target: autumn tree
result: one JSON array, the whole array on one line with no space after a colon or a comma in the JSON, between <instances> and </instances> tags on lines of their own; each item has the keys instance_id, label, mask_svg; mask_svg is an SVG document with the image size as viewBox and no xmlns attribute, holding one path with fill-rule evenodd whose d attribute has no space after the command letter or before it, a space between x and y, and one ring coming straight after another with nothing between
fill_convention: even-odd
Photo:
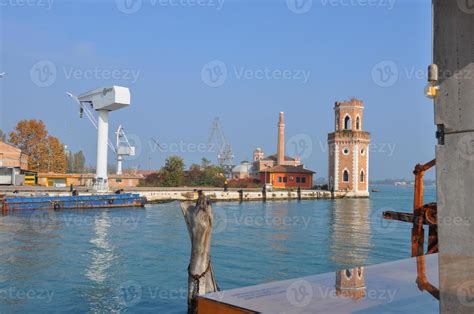
<instances>
[{"instance_id":1,"label":"autumn tree","mask_svg":"<svg viewBox=\"0 0 474 314\"><path fill-rule=\"evenodd\" d=\"M47 163L47 171L50 172L61 173L65 173L67 169L67 157L65 153L64 145L59 141L59 139L53 136L47 136L47 150L48 154Z\"/></svg>"},{"instance_id":2,"label":"autumn tree","mask_svg":"<svg viewBox=\"0 0 474 314\"><path fill-rule=\"evenodd\" d=\"M53 171L58 172L65 172L67 168L67 163L64 145L55 136L49 136L43 121L34 119L30 120L20 120L13 131L9 135L9 142L14 145L27 155L28 155L28 162L30 170L41 172Z\"/></svg>"}]
</instances>

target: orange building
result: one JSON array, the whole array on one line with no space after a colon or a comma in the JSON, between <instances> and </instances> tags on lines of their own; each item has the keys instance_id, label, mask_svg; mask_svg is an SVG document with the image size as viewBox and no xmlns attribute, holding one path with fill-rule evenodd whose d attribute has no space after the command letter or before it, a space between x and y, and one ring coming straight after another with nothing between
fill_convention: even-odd
<instances>
[{"instance_id":1,"label":"orange building","mask_svg":"<svg viewBox=\"0 0 474 314\"><path fill-rule=\"evenodd\" d=\"M260 181L268 184L272 184L274 188L301 188L308 189L312 188L313 178L315 172L306 169L301 166L280 165L265 169L263 172L260 172Z\"/></svg>"},{"instance_id":2,"label":"orange building","mask_svg":"<svg viewBox=\"0 0 474 314\"><path fill-rule=\"evenodd\" d=\"M95 174L90 173L82 174L71 174L49 173L38 173L38 185L44 186L55 187L67 187L71 185L78 186L83 186L92 187ZM144 178L142 174L123 174L121 175L111 174L108 176L109 182L109 187L113 189L123 188L128 187L138 187L140 180Z\"/></svg>"}]
</instances>

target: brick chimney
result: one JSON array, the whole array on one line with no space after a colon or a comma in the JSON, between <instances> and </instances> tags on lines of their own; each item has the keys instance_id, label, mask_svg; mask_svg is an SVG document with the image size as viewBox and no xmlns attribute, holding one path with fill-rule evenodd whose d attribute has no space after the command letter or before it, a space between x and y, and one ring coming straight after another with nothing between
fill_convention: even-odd
<instances>
[{"instance_id":1,"label":"brick chimney","mask_svg":"<svg viewBox=\"0 0 474 314\"><path fill-rule=\"evenodd\" d=\"M278 129L278 135L277 156L277 165L283 165L285 162L285 130L284 117L284 113L280 112L279 116Z\"/></svg>"}]
</instances>

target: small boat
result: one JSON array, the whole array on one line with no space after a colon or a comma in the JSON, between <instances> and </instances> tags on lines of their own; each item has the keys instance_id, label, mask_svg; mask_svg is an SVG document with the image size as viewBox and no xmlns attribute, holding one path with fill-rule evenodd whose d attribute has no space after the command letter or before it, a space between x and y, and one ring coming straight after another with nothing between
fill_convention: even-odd
<instances>
[{"instance_id":1,"label":"small boat","mask_svg":"<svg viewBox=\"0 0 474 314\"><path fill-rule=\"evenodd\" d=\"M376 193L381 192L379 189L372 189L371 192Z\"/></svg>"},{"instance_id":2,"label":"small boat","mask_svg":"<svg viewBox=\"0 0 474 314\"><path fill-rule=\"evenodd\" d=\"M124 207L145 207L146 199L138 194L125 193L125 194L86 195L82 196L34 197L5 197L2 201L2 211L28 210L45 209L52 209L56 210L65 209L105 208Z\"/></svg>"}]
</instances>

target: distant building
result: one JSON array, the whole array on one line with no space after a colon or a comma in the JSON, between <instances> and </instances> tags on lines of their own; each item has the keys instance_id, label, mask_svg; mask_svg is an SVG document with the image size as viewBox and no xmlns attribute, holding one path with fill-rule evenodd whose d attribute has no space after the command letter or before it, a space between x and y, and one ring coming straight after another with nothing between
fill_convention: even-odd
<instances>
[{"instance_id":1,"label":"distant building","mask_svg":"<svg viewBox=\"0 0 474 314\"><path fill-rule=\"evenodd\" d=\"M24 170L28 170L28 156L21 151L21 150L14 146L1 141L0 142L0 167L17 168Z\"/></svg>"},{"instance_id":2,"label":"distant building","mask_svg":"<svg viewBox=\"0 0 474 314\"><path fill-rule=\"evenodd\" d=\"M312 188L313 184L313 176L315 172L304 168L299 157L293 157L285 156L285 133L284 112L279 112L277 153L266 157L262 149L258 147L253 154L253 163L244 163L233 168L233 178L238 179L248 178L258 179L261 183L272 184L274 188Z\"/></svg>"},{"instance_id":3,"label":"distant building","mask_svg":"<svg viewBox=\"0 0 474 314\"><path fill-rule=\"evenodd\" d=\"M369 192L368 188L369 182L369 155L370 133L363 131L363 119L364 103L359 100L354 99L344 102L336 102L334 109L335 111L335 132L328 134L329 158L329 188L333 191L346 191L352 196L369 197Z\"/></svg>"},{"instance_id":4,"label":"distant building","mask_svg":"<svg viewBox=\"0 0 474 314\"><path fill-rule=\"evenodd\" d=\"M81 174L77 174L45 173L38 173L38 185L52 187L67 187L71 185L77 186L81 186L92 187L96 175L91 173ZM144 178L142 174L123 174L121 175L111 174L108 176L109 182L109 188L116 188L135 187L139 185L140 180Z\"/></svg>"},{"instance_id":5,"label":"distant building","mask_svg":"<svg viewBox=\"0 0 474 314\"><path fill-rule=\"evenodd\" d=\"M20 185L24 184L24 176L25 172L28 168L28 156L21 151L21 150L14 146L1 141L0 142L0 185Z\"/></svg>"}]
</instances>

